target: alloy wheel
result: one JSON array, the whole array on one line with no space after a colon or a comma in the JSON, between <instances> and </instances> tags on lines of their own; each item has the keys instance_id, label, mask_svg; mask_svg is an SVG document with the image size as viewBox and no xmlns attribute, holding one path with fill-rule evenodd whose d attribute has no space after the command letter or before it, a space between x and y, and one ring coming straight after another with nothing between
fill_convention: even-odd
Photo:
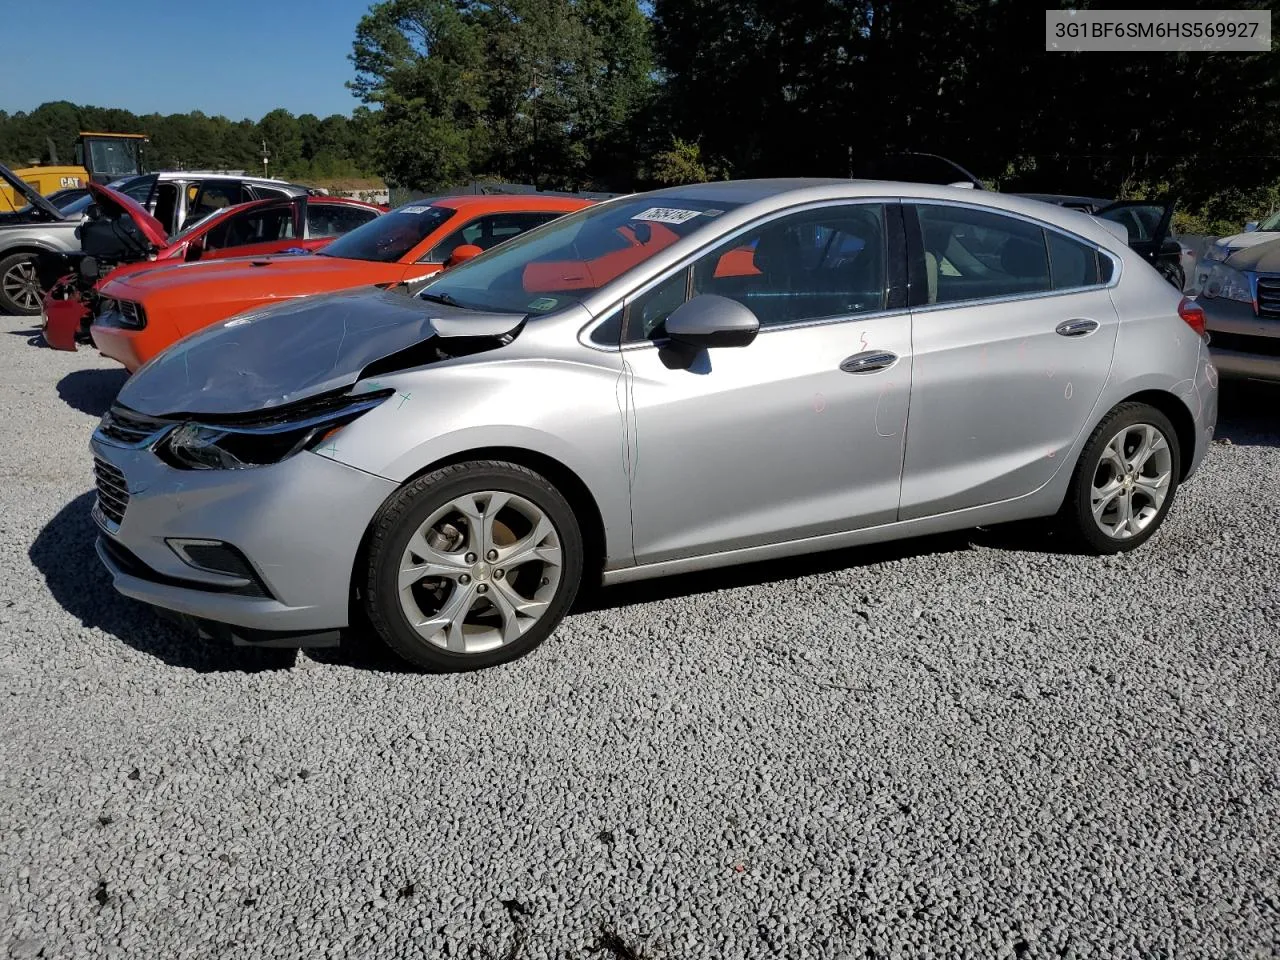
<instances>
[{"instance_id":1,"label":"alloy wheel","mask_svg":"<svg viewBox=\"0 0 1280 960\"><path fill-rule=\"evenodd\" d=\"M561 541L555 526L539 507L519 495L501 491L486 491L461 495L432 513L412 536L400 559L398 588L401 608L412 627L428 642L452 653L473 654L490 651L519 639L541 619L559 588L563 567Z\"/></svg>"},{"instance_id":2,"label":"alloy wheel","mask_svg":"<svg viewBox=\"0 0 1280 960\"><path fill-rule=\"evenodd\" d=\"M1158 516L1170 490L1173 473L1172 449L1162 430L1150 424L1138 423L1123 427L1105 446L1094 472L1091 491L1091 508L1095 523L1106 536L1119 540L1128 539L1142 532Z\"/></svg>"},{"instance_id":3,"label":"alloy wheel","mask_svg":"<svg viewBox=\"0 0 1280 960\"><path fill-rule=\"evenodd\" d=\"M23 308L34 312L38 310L40 305L40 291L36 263L32 260L23 260L13 265L0 280L0 287L9 299Z\"/></svg>"}]
</instances>

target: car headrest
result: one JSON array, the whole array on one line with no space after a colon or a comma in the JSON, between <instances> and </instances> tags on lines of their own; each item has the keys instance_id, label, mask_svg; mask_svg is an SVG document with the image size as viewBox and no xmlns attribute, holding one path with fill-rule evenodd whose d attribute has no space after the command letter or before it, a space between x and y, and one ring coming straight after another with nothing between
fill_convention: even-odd
<instances>
[{"instance_id":1,"label":"car headrest","mask_svg":"<svg viewBox=\"0 0 1280 960\"><path fill-rule=\"evenodd\" d=\"M762 233L756 245L753 258L755 268L763 272L783 266L789 261L793 263L798 262L799 246L798 237L788 228L775 228Z\"/></svg>"}]
</instances>

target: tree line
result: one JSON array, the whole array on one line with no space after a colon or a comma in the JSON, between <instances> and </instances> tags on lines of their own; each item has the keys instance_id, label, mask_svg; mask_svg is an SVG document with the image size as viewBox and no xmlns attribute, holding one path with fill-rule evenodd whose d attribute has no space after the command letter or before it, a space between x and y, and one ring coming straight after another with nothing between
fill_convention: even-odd
<instances>
[{"instance_id":1,"label":"tree line","mask_svg":"<svg viewBox=\"0 0 1280 960\"><path fill-rule=\"evenodd\" d=\"M29 113L8 114L0 110L0 160L10 167L23 167L35 162L75 164L74 145L80 131L146 133L151 141L145 146L144 163L150 169L230 169L261 172L264 142L269 156L268 171L271 176L297 180L311 180L373 176L377 170L369 149L376 120L368 108L357 108L352 117L336 114L322 119L310 113L296 116L283 109L273 110L256 122L248 119L234 121L222 116L208 116L198 110L185 114L139 116L126 110L77 105L62 101L44 104Z\"/></svg>"},{"instance_id":2,"label":"tree line","mask_svg":"<svg viewBox=\"0 0 1280 960\"><path fill-rule=\"evenodd\" d=\"M360 21L354 38L350 87L362 103L351 118L271 113L256 123L198 114L164 117L55 104L0 120L0 157L20 159L78 128L144 130L152 136L152 159L163 165L258 167L262 139L275 155L272 171L289 176L376 173L404 187L433 191L477 179L528 182L544 188L626 191L692 180L786 175L849 176L884 152L923 151L950 157L997 189L1122 197L1176 195L1182 229L1219 233L1280 206L1280 64L1275 53L1062 53L1045 51L1044 10L1056 4L1006 0L501 0L379 0ZM1280 0L1234 0L1233 8L1273 9ZM1218 0L1182 0L1179 9L1222 7ZM1129 9L1168 4L1128 0Z\"/></svg>"}]
</instances>

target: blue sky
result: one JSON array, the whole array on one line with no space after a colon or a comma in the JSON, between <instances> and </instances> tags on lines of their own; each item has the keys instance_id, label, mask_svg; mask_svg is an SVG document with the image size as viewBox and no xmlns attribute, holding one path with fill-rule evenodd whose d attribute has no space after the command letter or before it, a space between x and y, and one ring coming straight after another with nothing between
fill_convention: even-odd
<instances>
[{"instance_id":1,"label":"blue sky","mask_svg":"<svg viewBox=\"0 0 1280 960\"><path fill-rule=\"evenodd\" d=\"M7 16L8 36L0 62L0 110L28 111L50 100L128 109L136 113L183 113L198 109L210 115L257 119L277 106L298 114L350 113L359 103L343 85L354 75L348 58L356 26L371 0L219 0L195 4L180 0L135 0L107 5L97 0L36 0L21 4L24 26L18 29Z\"/></svg>"}]
</instances>

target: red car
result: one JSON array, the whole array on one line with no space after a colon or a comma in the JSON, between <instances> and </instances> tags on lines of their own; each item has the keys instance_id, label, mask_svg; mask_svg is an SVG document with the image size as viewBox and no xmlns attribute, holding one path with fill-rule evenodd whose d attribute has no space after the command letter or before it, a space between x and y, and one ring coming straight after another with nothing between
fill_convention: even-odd
<instances>
[{"instance_id":1,"label":"red car","mask_svg":"<svg viewBox=\"0 0 1280 960\"><path fill-rule=\"evenodd\" d=\"M322 196L266 199L228 207L210 215L172 237L167 237L160 223L131 198L98 184L89 184L100 211L81 227L84 255L74 273L61 273L71 263L65 261L55 269L61 274L46 292L42 306L44 339L54 349L75 350L77 341L88 344L88 326L92 316L94 292L105 276L116 278L165 262L188 262L317 250L336 238L382 215L381 208L361 201Z\"/></svg>"}]
</instances>

